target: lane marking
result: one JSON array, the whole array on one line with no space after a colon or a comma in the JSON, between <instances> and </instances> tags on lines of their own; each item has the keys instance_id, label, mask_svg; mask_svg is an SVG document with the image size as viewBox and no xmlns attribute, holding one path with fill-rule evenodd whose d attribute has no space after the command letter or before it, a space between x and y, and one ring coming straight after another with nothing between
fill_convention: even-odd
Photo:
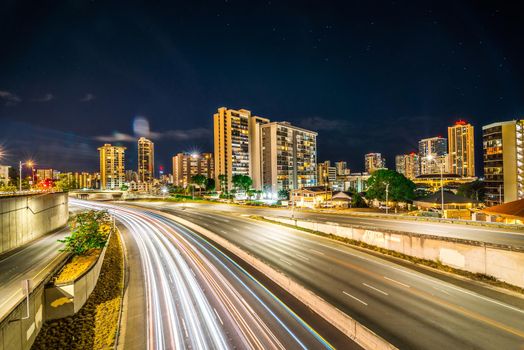
<instances>
[{"instance_id":1,"label":"lane marking","mask_svg":"<svg viewBox=\"0 0 524 350\"><path fill-rule=\"evenodd\" d=\"M444 293L448 295L452 295L450 293L444 290L433 286L433 289L437 290Z\"/></svg>"},{"instance_id":2,"label":"lane marking","mask_svg":"<svg viewBox=\"0 0 524 350\"><path fill-rule=\"evenodd\" d=\"M368 306L368 304L360 299L350 294L345 291L343 291L344 294L363 304L366 306Z\"/></svg>"},{"instance_id":3,"label":"lane marking","mask_svg":"<svg viewBox=\"0 0 524 350\"><path fill-rule=\"evenodd\" d=\"M325 253L314 249L309 248L311 249L308 249L315 253L322 255L325 255Z\"/></svg>"},{"instance_id":4,"label":"lane marking","mask_svg":"<svg viewBox=\"0 0 524 350\"><path fill-rule=\"evenodd\" d=\"M293 264L289 262L288 261L281 258L278 259L285 263L291 266L293 266Z\"/></svg>"},{"instance_id":5,"label":"lane marking","mask_svg":"<svg viewBox=\"0 0 524 350\"><path fill-rule=\"evenodd\" d=\"M310 260L309 258L297 253L295 253L296 256L304 260L309 262Z\"/></svg>"},{"instance_id":6,"label":"lane marking","mask_svg":"<svg viewBox=\"0 0 524 350\"><path fill-rule=\"evenodd\" d=\"M384 276L385 279L400 285L405 287L407 288L411 288L410 286L406 284L395 280L388 277Z\"/></svg>"},{"instance_id":7,"label":"lane marking","mask_svg":"<svg viewBox=\"0 0 524 350\"><path fill-rule=\"evenodd\" d=\"M365 286L378 292L383 294L384 295L388 296L389 295L388 293L381 290L366 283L361 283Z\"/></svg>"}]
</instances>

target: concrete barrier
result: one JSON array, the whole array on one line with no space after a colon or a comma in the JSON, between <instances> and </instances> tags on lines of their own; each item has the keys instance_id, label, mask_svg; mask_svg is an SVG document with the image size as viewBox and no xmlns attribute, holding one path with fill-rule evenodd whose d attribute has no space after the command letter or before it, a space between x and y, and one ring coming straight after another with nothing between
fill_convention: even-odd
<instances>
[{"instance_id":1,"label":"concrete barrier","mask_svg":"<svg viewBox=\"0 0 524 350\"><path fill-rule=\"evenodd\" d=\"M365 349L384 350L390 350L397 348L391 344L331 304L298 283L283 273L278 271L264 262L246 252L239 247L218 235L189 221L163 212L159 212L160 215L168 216L175 221L185 226L202 234L239 257L268 277L307 306Z\"/></svg>"},{"instance_id":2,"label":"concrete barrier","mask_svg":"<svg viewBox=\"0 0 524 350\"><path fill-rule=\"evenodd\" d=\"M0 350L22 349L23 350L30 349L43 323L44 313L43 298L44 300L44 286L41 284L31 292L29 300L29 313L27 316L27 306L25 300L16 307L11 314L0 323Z\"/></svg>"},{"instance_id":3,"label":"concrete barrier","mask_svg":"<svg viewBox=\"0 0 524 350\"><path fill-rule=\"evenodd\" d=\"M68 198L67 193L45 193L47 194L25 195L17 195L0 198L0 254L4 253L21 246L47 233L55 230L66 225L68 218Z\"/></svg>"},{"instance_id":4,"label":"concrete barrier","mask_svg":"<svg viewBox=\"0 0 524 350\"><path fill-rule=\"evenodd\" d=\"M415 257L442 263L449 266L474 273L480 273L492 276L502 281L524 288L524 251L514 248L481 242L442 237L385 230L377 231L354 226L333 224L318 223L307 220L292 220L284 218L264 216L265 219L324 233L331 234L363 242L372 245Z\"/></svg>"},{"instance_id":5,"label":"concrete barrier","mask_svg":"<svg viewBox=\"0 0 524 350\"><path fill-rule=\"evenodd\" d=\"M83 274L74 280L68 283L56 284L46 286L45 291L45 321L62 318L73 315L79 311L86 302L89 297L96 286L107 248L106 245L102 250L96 262Z\"/></svg>"}]
</instances>

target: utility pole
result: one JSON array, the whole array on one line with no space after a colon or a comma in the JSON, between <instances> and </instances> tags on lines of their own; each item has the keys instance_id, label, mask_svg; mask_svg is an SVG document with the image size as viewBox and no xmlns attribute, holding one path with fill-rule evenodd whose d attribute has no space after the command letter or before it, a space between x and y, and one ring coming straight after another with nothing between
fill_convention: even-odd
<instances>
[{"instance_id":1,"label":"utility pole","mask_svg":"<svg viewBox=\"0 0 524 350\"><path fill-rule=\"evenodd\" d=\"M386 183L386 214L388 214L389 208L388 203L389 187L389 183Z\"/></svg>"}]
</instances>

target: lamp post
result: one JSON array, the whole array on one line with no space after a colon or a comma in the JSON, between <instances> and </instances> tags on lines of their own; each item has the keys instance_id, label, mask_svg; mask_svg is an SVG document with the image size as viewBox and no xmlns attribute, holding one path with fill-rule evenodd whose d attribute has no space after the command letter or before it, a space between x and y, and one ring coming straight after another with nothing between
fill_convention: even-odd
<instances>
[{"instance_id":1,"label":"lamp post","mask_svg":"<svg viewBox=\"0 0 524 350\"><path fill-rule=\"evenodd\" d=\"M28 161L24 162L20 161L19 164L19 190L21 193L22 189L22 167L23 165L27 165L27 166L32 168L33 167L33 163L32 161Z\"/></svg>"},{"instance_id":2,"label":"lamp post","mask_svg":"<svg viewBox=\"0 0 524 350\"><path fill-rule=\"evenodd\" d=\"M389 183L386 183L386 214L388 214L388 208L389 210L388 203L389 187Z\"/></svg>"},{"instance_id":3,"label":"lamp post","mask_svg":"<svg viewBox=\"0 0 524 350\"><path fill-rule=\"evenodd\" d=\"M440 164L438 163L434 157L431 154L426 157L428 161L434 161L436 165L440 168L440 176L441 196L441 217L444 218L444 194L443 177L443 173L444 163Z\"/></svg>"}]
</instances>

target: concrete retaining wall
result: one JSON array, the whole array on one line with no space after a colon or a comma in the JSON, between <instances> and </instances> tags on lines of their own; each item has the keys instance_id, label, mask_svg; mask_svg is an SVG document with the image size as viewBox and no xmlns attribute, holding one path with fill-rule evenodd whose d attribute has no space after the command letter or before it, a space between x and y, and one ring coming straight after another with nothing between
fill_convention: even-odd
<instances>
[{"instance_id":1,"label":"concrete retaining wall","mask_svg":"<svg viewBox=\"0 0 524 350\"><path fill-rule=\"evenodd\" d=\"M0 254L7 252L33 240L47 233L55 230L65 225L68 219L68 198L67 193L46 193L48 194L28 195L24 195L0 198Z\"/></svg>"},{"instance_id":2,"label":"concrete retaining wall","mask_svg":"<svg viewBox=\"0 0 524 350\"><path fill-rule=\"evenodd\" d=\"M159 214L168 216L175 221L202 234L239 257L268 277L281 287L300 300L311 309L336 327L342 332L365 349L384 350L391 350L397 348L364 326L323 299L290 278L283 273L276 270L220 236L208 230L181 218L163 213Z\"/></svg>"},{"instance_id":3,"label":"concrete retaining wall","mask_svg":"<svg viewBox=\"0 0 524 350\"><path fill-rule=\"evenodd\" d=\"M26 319L21 319L26 316L27 305L25 299L0 323L0 350L23 350L30 349L36 337L42 326L45 312L44 307L44 283L41 283L31 292L29 300L29 317Z\"/></svg>"},{"instance_id":4,"label":"concrete retaining wall","mask_svg":"<svg viewBox=\"0 0 524 350\"><path fill-rule=\"evenodd\" d=\"M453 239L443 239L438 237L419 234L396 232L383 232L354 227L320 223L303 220L296 220L274 217L265 217L266 219L325 233L331 234L359 241L419 258L435 261L439 261L445 265L475 273L481 273L495 277L502 281L524 288L524 252L487 244L480 242L464 241Z\"/></svg>"},{"instance_id":5,"label":"concrete retaining wall","mask_svg":"<svg viewBox=\"0 0 524 350\"><path fill-rule=\"evenodd\" d=\"M79 311L85 303L96 286L104 258L107 246L103 249L96 263L91 266L89 270L74 281L58 285L50 285L45 288L45 321L62 318L73 315Z\"/></svg>"}]
</instances>

